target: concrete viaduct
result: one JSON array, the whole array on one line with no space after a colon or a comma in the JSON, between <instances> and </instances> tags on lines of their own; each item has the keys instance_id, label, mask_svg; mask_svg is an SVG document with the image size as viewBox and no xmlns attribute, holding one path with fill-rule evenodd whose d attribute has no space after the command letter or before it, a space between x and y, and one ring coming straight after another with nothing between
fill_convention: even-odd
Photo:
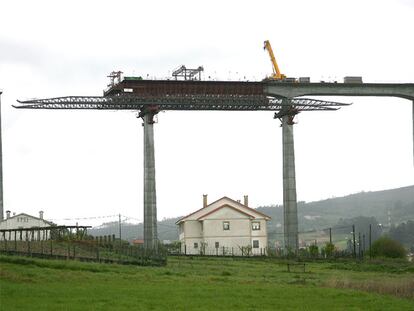
<instances>
[{"instance_id":1,"label":"concrete viaduct","mask_svg":"<svg viewBox=\"0 0 414 311\"><path fill-rule=\"evenodd\" d=\"M283 150L283 187L285 247L295 252L298 248L298 225L296 191L293 125L292 119L298 111L321 110L336 110L341 104L333 102L315 101L299 98L306 95L311 96L384 96L404 98L413 101L413 139L414 137L414 84L380 84L304 83L266 82L204 81L185 81L124 79L111 87L105 92L103 97L92 96L88 97L71 96L47 99L38 99L20 102L15 108L32 109L60 109L135 110L140 111L139 116L143 118L144 132L144 244L146 248L153 249L157 246L157 220L153 120L154 115L163 110L191 110L252 111L259 110L276 111L275 116L282 120Z\"/></svg>"}]
</instances>

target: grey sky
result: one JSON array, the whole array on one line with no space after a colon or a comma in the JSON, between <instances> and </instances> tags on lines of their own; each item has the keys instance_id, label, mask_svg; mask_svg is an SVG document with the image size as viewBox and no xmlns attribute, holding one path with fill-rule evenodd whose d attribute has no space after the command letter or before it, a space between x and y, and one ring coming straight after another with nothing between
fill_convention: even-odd
<instances>
[{"instance_id":1,"label":"grey sky","mask_svg":"<svg viewBox=\"0 0 414 311\"><path fill-rule=\"evenodd\" d=\"M152 1L148 2L126 1L2 1L0 25L0 88L5 92L2 96L5 208L13 211L35 214L43 208L46 217L56 218L122 214L142 219L142 125L133 112L75 111L23 111L10 108L16 99L73 95L100 95L108 82L106 75L113 70L123 70L126 74L163 78L179 65L206 67L205 78L259 80L271 73L271 65L262 45L264 40L270 39L282 72L290 76L310 76L313 81L341 81L345 75L362 75L365 82L414 82L414 44L412 39L414 8L411 1L351 1ZM282 203L281 129L271 113L160 112L155 130L159 218L186 214L200 207L203 193L209 193L209 201L225 195L238 199L249 193L251 206ZM309 201L361 191L377 190L413 184L411 106L409 101L392 98L332 98L331 99L355 104L336 112L299 114L295 128L298 199Z\"/></svg>"}]
</instances>

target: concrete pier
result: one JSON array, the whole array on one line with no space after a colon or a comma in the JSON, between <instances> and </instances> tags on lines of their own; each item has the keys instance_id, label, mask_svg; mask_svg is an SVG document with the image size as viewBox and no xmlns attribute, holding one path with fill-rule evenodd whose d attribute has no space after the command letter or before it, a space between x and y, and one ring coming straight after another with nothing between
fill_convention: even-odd
<instances>
[{"instance_id":1,"label":"concrete pier","mask_svg":"<svg viewBox=\"0 0 414 311\"><path fill-rule=\"evenodd\" d=\"M144 247L147 249L156 250L158 245L157 228L157 219L156 196L155 162L154 145L154 135L153 128L154 120L153 122L154 113L148 112L143 116L144 124L143 123L144 131Z\"/></svg>"},{"instance_id":2,"label":"concrete pier","mask_svg":"<svg viewBox=\"0 0 414 311\"><path fill-rule=\"evenodd\" d=\"M283 197L284 219L284 234L285 250L297 253L298 247L298 226L297 203L295 167L294 143L293 128L293 121L292 123L293 116L286 115L282 118L283 152Z\"/></svg>"}]
</instances>

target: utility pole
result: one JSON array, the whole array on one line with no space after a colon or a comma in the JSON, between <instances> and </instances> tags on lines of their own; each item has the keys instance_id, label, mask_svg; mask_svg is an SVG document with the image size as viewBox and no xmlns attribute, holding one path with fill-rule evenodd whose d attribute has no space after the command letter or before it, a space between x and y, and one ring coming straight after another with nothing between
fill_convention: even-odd
<instances>
[{"instance_id":1,"label":"utility pole","mask_svg":"<svg viewBox=\"0 0 414 311\"><path fill-rule=\"evenodd\" d=\"M362 256L363 258L366 250L365 236L365 232L362 236Z\"/></svg>"},{"instance_id":2,"label":"utility pole","mask_svg":"<svg viewBox=\"0 0 414 311\"><path fill-rule=\"evenodd\" d=\"M372 257L371 247L372 237L372 226L370 223L369 228L369 248L370 260Z\"/></svg>"},{"instance_id":3,"label":"utility pole","mask_svg":"<svg viewBox=\"0 0 414 311\"><path fill-rule=\"evenodd\" d=\"M121 241L122 237L121 232L122 234L121 229L121 214L119 214L119 242L120 240L119 244L121 248L122 243Z\"/></svg>"},{"instance_id":4,"label":"utility pole","mask_svg":"<svg viewBox=\"0 0 414 311\"><path fill-rule=\"evenodd\" d=\"M353 242L353 253L355 259L356 257L356 247L355 232L355 225L352 225Z\"/></svg>"},{"instance_id":5,"label":"utility pole","mask_svg":"<svg viewBox=\"0 0 414 311\"><path fill-rule=\"evenodd\" d=\"M2 221L4 217L3 206L3 181L2 162L2 141L1 122L1 97L2 91L0 91L0 221Z\"/></svg>"},{"instance_id":6,"label":"utility pole","mask_svg":"<svg viewBox=\"0 0 414 311\"><path fill-rule=\"evenodd\" d=\"M331 245L332 243L332 230L331 229L333 228L329 228L329 239Z\"/></svg>"}]
</instances>

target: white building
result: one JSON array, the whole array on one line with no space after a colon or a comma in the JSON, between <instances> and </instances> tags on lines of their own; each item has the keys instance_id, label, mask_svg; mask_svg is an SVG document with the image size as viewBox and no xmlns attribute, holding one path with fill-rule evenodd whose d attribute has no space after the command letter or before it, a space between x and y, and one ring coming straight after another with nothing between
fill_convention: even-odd
<instances>
[{"instance_id":1,"label":"white building","mask_svg":"<svg viewBox=\"0 0 414 311\"><path fill-rule=\"evenodd\" d=\"M181 244L181 250L187 254L195 254L244 255L248 254L257 255L266 254L268 242L267 233L267 221L272 218L255 210L248 207L248 197L244 195L244 205L227 197L224 197L210 204L207 204L207 195L204 195L203 204L202 208L180 219L176 223L179 227L179 237Z\"/></svg>"},{"instance_id":2,"label":"white building","mask_svg":"<svg viewBox=\"0 0 414 311\"><path fill-rule=\"evenodd\" d=\"M6 211L6 218L0 222L0 229L2 233L0 236L0 240L6 239L9 240L14 240L16 235L17 240L26 240L26 233L24 232L22 237L20 237L20 232L15 233L14 229L40 228L45 227L49 227L55 224L52 223L43 219L43 211L39 211L39 217L32 216L24 213L19 214L11 216L10 211ZM42 240L46 238L46 232L43 230L37 230L33 237L31 236L30 239L42 239ZM12 230L14 231L7 231ZM32 235L31 231L30 234Z\"/></svg>"}]
</instances>

